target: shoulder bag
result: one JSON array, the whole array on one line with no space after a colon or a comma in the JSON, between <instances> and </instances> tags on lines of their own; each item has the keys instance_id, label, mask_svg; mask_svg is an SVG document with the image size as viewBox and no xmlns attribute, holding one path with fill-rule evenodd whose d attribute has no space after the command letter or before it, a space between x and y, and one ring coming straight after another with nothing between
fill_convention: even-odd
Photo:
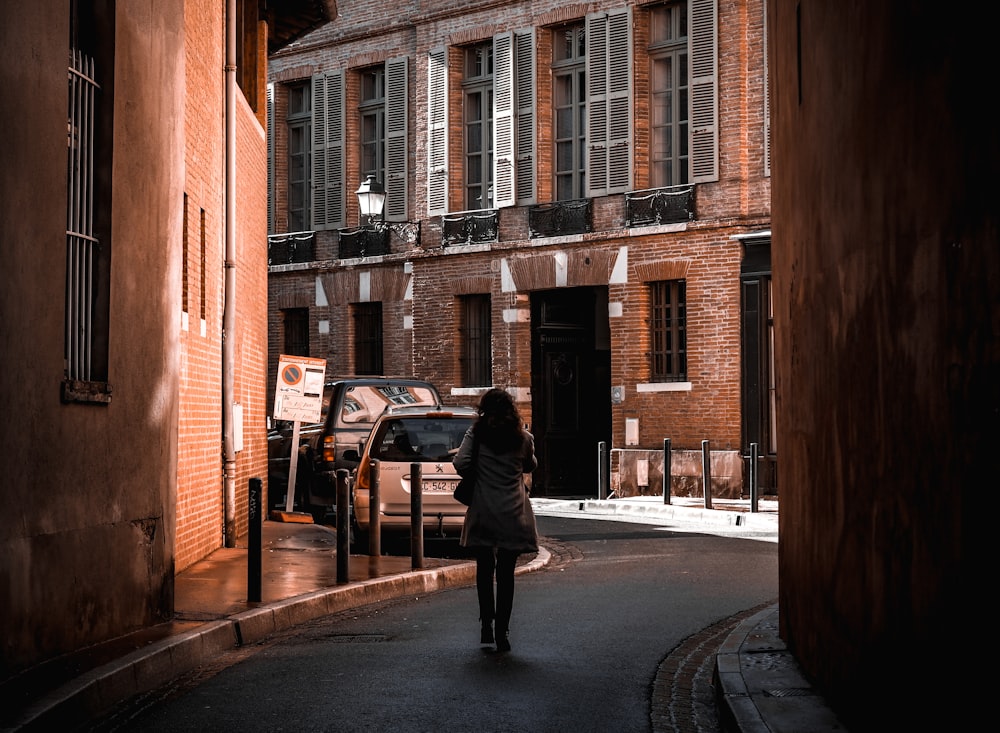
<instances>
[{"instance_id":1,"label":"shoulder bag","mask_svg":"<svg viewBox=\"0 0 1000 733\"><path fill-rule=\"evenodd\" d=\"M478 449L478 439L474 437L472 449L472 467L468 476L463 476L458 483L453 493L455 499L465 506L471 505L475 485L476 471L476 465Z\"/></svg>"}]
</instances>

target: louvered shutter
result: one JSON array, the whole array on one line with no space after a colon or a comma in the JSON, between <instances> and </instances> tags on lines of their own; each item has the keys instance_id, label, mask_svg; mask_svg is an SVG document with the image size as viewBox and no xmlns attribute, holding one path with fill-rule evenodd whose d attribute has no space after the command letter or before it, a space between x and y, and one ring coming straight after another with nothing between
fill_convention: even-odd
<instances>
[{"instance_id":1,"label":"louvered shutter","mask_svg":"<svg viewBox=\"0 0 1000 733\"><path fill-rule=\"evenodd\" d=\"M493 82L494 86L493 105L493 202L496 209L515 205L514 182L514 103L514 78L513 33L507 32L493 36Z\"/></svg>"},{"instance_id":2,"label":"louvered shutter","mask_svg":"<svg viewBox=\"0 0 1000 733\"><path fill-rule=\"evenodd\" d=\"M268 83L266 89L266 134L267 156L267 230L269 234L275 233L275 215L276 211L275 196L275 189L274 124L274 83Z\"/></svg>"},{"instance_id":3,"label":"louvered shutter","mask_svg":"<svg viewBox=\"0 0 1000 733\"><path fill-rule=\"evenodd\" d=\"M587 163L586 170L588 184L586 193L588 197L603 195L607 189L608 147L607 130L608 109L607 90L607 28L606 15L601 13L587 15L585 28L587 65L586 78L588 88L586 146Z\"/></svg>"},{"instance_id":4,"label":"louvered shutter","mask_svg":"<svg viewBox=\"0 0 1000 733\"><path fill-rule=\"evenodd\" d=\"M609 161L607 193L622 193L630 188L632 165L632 74L631 9L625 8L608 13L608 106L609 110L608 127Z\"/></svg>"},{"instance_id":5,"label":"louvered shutter","mask_svg":"<svg viewBox=\"0 0 1000 733\"><path fill-rule=\"evenodd\" d=\"M342 228L345 224L344 143L344 76L342 71L313 76L312 81L313 116L312 121L312 229L317 230Z\"/></svg>"},{"instance_id":6,"label":"louvered shutter","mask_svg":"<svg viewBox=\"0 0 1000 733\"><path fill-rule=\"evenodd\" d=\"M386 61L386 194L386 219L393 221L406 221L408 212L408 149L407 128L408 106L408 62L405 56Z\"/></svg>"},{"instance_id":7,"label":"louvered shutter","mask_svg":"<svg viewBox=\"0 0 1000 733\"><path fill-rule=\"evenodd\" d=\"M587 109L587 196L592 197L623 192L630 187L631 172L632 128L631 97L631 12L628 7L612 11L587 15L586 23L587 82L588 86Z\"/></svg>"},{"instance_id":8,"label":"louvered shutter","mask_svg":"<svg viewBox=\"0 0 1000 733\"><path fill-rule=\"evenodd\" d=\"M515 123L516 135L516 164L515 175L516 199L519 204L535 204L535 70L534 29L528 29L514 33L514 64L516 119Z\"/></svg>"},{"instance_id":9,"label":"louvered shutter","mask_svg":"<svg viewBox=\"0 0 1000 733\"><path fill-rule=\"evenodd\" d=\"M718 143L717 13L716 0L690 0L691 31L690 36L690 61L691 79L690 84L691 106L690 141L692 182L697 183L717 181L719 177L718 162Z\"/></svg>"},{"instance_id":10,"label":"louvered shutter","mask_svg":"<svg viewBox=\"0 0 1000 733\"><path fill-rule=\"evenodd\" d=\"M445 48L441 47L430 51L428 57L428 102L427 106L428 148L428 178L427 182L428 216L447 214L448 191L447 120L447 57Z\"/></svg>"}]
</instances>

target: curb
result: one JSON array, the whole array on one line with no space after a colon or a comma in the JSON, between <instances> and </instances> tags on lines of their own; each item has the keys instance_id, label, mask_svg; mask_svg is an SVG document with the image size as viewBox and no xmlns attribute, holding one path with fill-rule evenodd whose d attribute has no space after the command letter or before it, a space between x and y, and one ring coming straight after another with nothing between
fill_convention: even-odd
<instances>
[{"instance_id":1,"label":"curb","mask_svg":"<svg viewBox=\"0 0 1000 733\"><path fill-rule=\"evenodd\" d=\"M475 562L465 562L446 567L413 571L319 590L235 614L225 619L209 621L198 628L152 644L87 673L33 702L10 727L4 727L1 731L47 731L57 728L74 728L79 721L97 718L123 700L155 689L193 670L207 659L242 646L259 642L275 633L314 619L349 609L411 595L425 594L451 588L475 585ZM540 545L538 552L532 560L515 568L517 575L542 569L549 563L552 554Z\"/></svg>"}]
</instances>

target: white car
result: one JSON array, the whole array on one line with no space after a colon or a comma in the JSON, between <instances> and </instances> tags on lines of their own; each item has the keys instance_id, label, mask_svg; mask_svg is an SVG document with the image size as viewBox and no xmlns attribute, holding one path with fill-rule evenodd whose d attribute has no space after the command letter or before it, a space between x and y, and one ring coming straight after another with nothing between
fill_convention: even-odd
<instances>
[{"instance_id":1,"label":"white car","mask_svg":"<svg viewBox=\"0 0 1000 733\"><path fill-rule=\"evenodd\" d=\"M367 548L370 519L370 490L373 460L377 460L379 469L379 521L383 533L407 534L410 530L411 493L415 489L411 467L415 462L421 466L421 496L424 533L431 536L460 536L466 508L454 498L453 491L460 478L452 463L466 432L476 419L477 411L470 407L423 407L389 408L377 419L364 446L352 486L353 530L355 543L360 549Z\"/></svg>"}]
</instances>

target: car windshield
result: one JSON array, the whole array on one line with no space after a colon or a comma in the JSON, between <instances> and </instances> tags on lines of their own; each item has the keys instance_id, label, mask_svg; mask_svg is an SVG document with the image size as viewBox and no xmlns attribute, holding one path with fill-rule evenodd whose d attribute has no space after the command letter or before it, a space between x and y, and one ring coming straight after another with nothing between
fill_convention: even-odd
<instances>
[{"instance_id":1,"label":"car windshield","mask_svg":"<svg viewBox=\"0 0 1000 733\"><path fill-rule=\"evenodd\" d=\"M434 391L425 387L401 385L358 385L349 387L344 398L340 418L341 426L348 426L362 424L371 424L388 406L425 405L432 406L438 403L438 397Z\"/></svg>"},{"instance_id":2,"label":"car windshield","mask_svg":"<svg viewBox=\"0 0 1000 733\"><path fill-rule=\"evenodd\" d=\"M461 443L465 433L474 421L470 416L449 418L433 417L412 417L388 420L381 425L374 439L372 457L383 461L402 462L424 462L449 461L453 459Z\"/></svg>"}]
</instances>

